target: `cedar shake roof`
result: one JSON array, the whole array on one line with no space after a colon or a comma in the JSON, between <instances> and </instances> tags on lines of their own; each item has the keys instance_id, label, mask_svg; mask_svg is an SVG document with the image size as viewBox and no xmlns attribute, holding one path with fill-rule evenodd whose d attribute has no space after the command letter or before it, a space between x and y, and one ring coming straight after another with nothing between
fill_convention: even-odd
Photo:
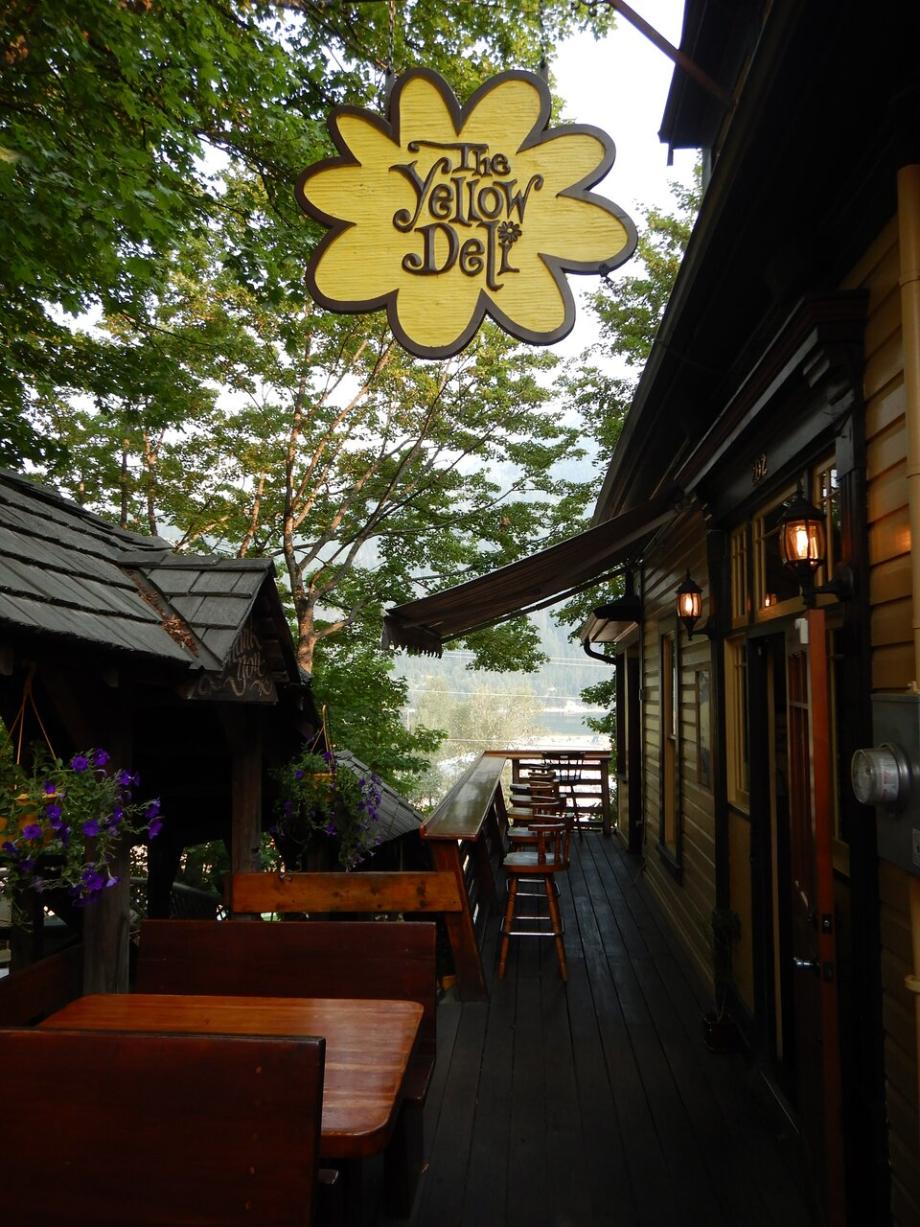
<instances>
[{"instance_id":1,"label":"cedar shake roof","mask_svg":"<svg viewBox=\"0 0 920 1227\"><path fill-rule=\"evenodd\" d=\"M422 814L388 784L380 781L381 799L379 810L379 829L382 843L386 843L412 831L418 831L424 820ZM336 767L345 767L359 776L369 776L372 770L347 750L335 750Z\"/></svg>"},{"instance_id":2,"label":"cedar shake roof","mask_svg":"<svg viewBox=\"0 0 920 1227\"><path fill-rule=\"evenodd\" d=\"M242 559L175 555L168 541L122 530L53 491L16 474L0 470L0 628L59 638L118 652L127 652L207 672L221 670L265 587L273 589L260 604L261 626L274 640L271 665L296 683L299 679L289 631L274 584L274 566L270 559Z\"/></svg>"}]
</instances>

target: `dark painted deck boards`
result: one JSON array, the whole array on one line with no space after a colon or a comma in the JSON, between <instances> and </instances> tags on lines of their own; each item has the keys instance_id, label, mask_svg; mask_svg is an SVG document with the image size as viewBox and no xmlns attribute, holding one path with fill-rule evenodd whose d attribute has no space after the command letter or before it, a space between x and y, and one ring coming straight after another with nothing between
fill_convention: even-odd
<instances>
[{"instance_id":1,"label":"dark painted deck boards","mask_svg":"<svg viewBox=\"0 0 920 1227\"><path fill-rule=\"evenodd\" d=\"M427 1168L409 1227L742 1227L814 1227L797 1167L795 1143L758 1077L742 1056L714 1056L703 1045L699 1020L708 1002L643 882L640 863L625 854L619 841L590 833L576 842L570 874L560 882L570 969L568 987L561 985L551 943L519 940L513 944L506 980L497 980L497 915L483 954L492 999L485 1004L442 1003L439 1011L438 1062L426 1109Z\"/></svg>"}]
</instances>

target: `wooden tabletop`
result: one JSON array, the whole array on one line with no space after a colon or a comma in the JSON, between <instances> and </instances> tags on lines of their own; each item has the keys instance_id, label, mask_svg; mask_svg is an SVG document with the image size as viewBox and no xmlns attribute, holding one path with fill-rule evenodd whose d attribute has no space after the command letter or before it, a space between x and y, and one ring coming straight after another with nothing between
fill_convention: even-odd
<instances>
[{"instance_id":1,"label":"wooden tabletop","mask_svg":"<svg viewBox=\"0 0 920 1227\"><path fill-rule=\"evenodd\" d=\"M322 1120L322 1155L328 1158L350 1158L378 1153L387 1142L395 1118L407 1065L415 1044L424 1009L418 1002L346 999L235 997L152 994L99 994L80 997L44 1021L43 1028L274 1035L320 1035L327 1038Z\"/></svg>"}]
</instances>

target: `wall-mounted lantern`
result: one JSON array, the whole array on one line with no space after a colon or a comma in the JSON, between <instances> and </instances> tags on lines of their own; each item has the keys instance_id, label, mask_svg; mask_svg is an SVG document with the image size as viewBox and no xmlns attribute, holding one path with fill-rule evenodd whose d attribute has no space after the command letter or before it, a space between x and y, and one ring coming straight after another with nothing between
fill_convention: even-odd
<instances>
[{"instance_id":1,"label":"wall-mounted lantern","mask_svg":"<svg viewBox=\"0 0 920 1227\"><path fill-rule=\"evenodd\" d=\"M810 502L800 488L786 505L779 522L779 545L782 561L797 579L806 608L814 607L817 595L833 594L843 601L853 595L852 574L849 567L840 564L832 581L820 586L814 586L814 575L825 564L827 553L825 524L822 512Z\"/></svg>"},{"instance_id":2,"label":"wall-mounted lantern","mask_svg":"<svg viewBox=\"0 0 920 1227\"><path fill-rule=\"evenodd\" d=\"M702 589L692 578L688 569L684 580L677 590L676 597L678 618L683 624L687 632L688 639L692 639L697 623L701 617L702 609ZM711 638L714 632L711 617L700 632Z\"/></svg>"}]
</instances>

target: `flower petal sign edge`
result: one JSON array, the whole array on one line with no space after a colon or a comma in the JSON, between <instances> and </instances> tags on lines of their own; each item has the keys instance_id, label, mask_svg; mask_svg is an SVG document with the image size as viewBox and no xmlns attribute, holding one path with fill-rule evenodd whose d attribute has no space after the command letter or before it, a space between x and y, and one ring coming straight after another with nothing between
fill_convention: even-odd
<instances>
[{"instance_id":1,"label":"flower petal sign edge","mask_svg":"<svg viewBox=\"0 0 920 1227\"><path fill-rule=\"evenodd\" d=\"M575 322L575 303L566 275L606 273L630 259L638 243L634 223L616 204L589 190L605 176L615 160L615 144L605 132L587 124L548 128L552 100L543 78L523 70L509 70L488 80L462 106L443 77L429 69L414 69L398 79L390 94L387 118L354 106L335 107L328 120L331 138L340 154L308 166L298 178L295 194L301 210L327 228L309 263L306 280L314 301L330 311L352 313L385 309L394 336L406 350L422 358L447 358L469 345L487 314L516 339L532 344L550 345L568 335ZM566 257L564 232L550 254L528 242L528 207L544 235L556 200L587 206L580 214L570 205L559 213L570 226L580 215L590 235L578 234L579 259ZM496 132L493 144L463 139L464 132L483 100L504 89L512 110L527 114L524 139L510 112L508 131ZM544 286L547 269L559 294L551 304L544 294L546 327L524 324L502 305L501 291L511 274L524 274L514 285L518 302L529 282ZM579 143L557 139L571 135L591 136L598 145L598 162L585 174L582 158L569 186L539 196L545 180L540 160L553 159L553 181L559 181L557 156ZM365 170L341 130L344 116L359 119L364 150L376 149L378 166ZM418 127L417 111L426 98L438 104L432 122L435 132L452 123L454 140L434 140ZM423 249L402 254L395 285L381 292L406 241L415 237ZM528 180L514 178L514 159L531 171ZM416 112L412 131L404 131L406 109ZM336 199L336 170L349 192ZM366 296L359 289L368 278L376 283ZM345 234L349 236L333 257L332 249ZM535 92L538 105L516 84ZM341 286L342 268L348 268L347 286ZM337 284L326 283L329 275L340 277ZM594 245L597 256L583 258ZM311 197L311 183L321 203Z\"/></svg>"}]
</instances>

